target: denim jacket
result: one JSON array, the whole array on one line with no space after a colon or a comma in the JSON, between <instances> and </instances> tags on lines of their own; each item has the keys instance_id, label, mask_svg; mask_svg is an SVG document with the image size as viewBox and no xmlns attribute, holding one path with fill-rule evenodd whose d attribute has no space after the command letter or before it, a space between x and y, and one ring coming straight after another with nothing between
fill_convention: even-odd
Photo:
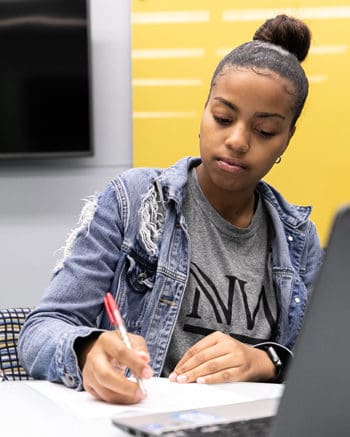
<instances>
[{"instance_id":1,"label":"denim jacket","mask_svg":"<svg viewBox=\"0 0 350 437\"><path fill-rule=\"evenodd\" d=\"M103 192L89 201L83 209L79 225L68 238L61 261L57 265L50 283L42 298L25 323L19 338L19 351L21 363L33 377L62 382L67 386L82 389L82 378L74 348L76 339L87 336L95 331L112 329L103 306L103 299L106 291L110 291L116 298L128 330L144 337L148 345L155 376L161 373L189 274L189 239L181 207L186 190L189 168L200 164L199 158L185 158L166 169L142 168L130 169L114 179ZM312 208L295 206L286 202L279 193L262 180L257 188L268 210L273 228L272 245L272 272L279 308L277 334L273 341L288 348L292 348L300 328L311 285L321 262L323 252L313 223L308 219Z\"/></svg>"}]
</instances>

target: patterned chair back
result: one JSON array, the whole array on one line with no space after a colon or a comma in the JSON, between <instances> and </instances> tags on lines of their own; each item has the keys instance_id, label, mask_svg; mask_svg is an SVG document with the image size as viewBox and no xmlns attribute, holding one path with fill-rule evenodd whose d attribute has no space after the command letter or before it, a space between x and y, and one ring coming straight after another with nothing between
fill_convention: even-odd
<instances>
[{"instance_id":1,"label":"patterned chair back","mask_svg":"<svg viewBox=\"0 0 350 437\"><path fill-rule=\"evenodd\" d=\"M17 346L19 333L24 322L31 310L29 307L20 308L0 309L0 381L19 380L27 380L32 379L26 372L19 362L17 351Z\"/></svg>"}]
</instances>

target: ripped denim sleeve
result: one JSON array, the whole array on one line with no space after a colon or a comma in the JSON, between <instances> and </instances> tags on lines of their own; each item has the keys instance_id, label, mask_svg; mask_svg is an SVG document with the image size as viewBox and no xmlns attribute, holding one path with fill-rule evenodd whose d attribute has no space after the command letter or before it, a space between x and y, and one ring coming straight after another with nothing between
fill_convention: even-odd
<instances>
[{"instance_id":1,"label":"ripped denim sleeve","mask_svg":"<svg viewBox=\"0 0 350 437\"><path fill-rule=\"evenodd\" d=\"M63 247L62 247L57 251L62 253L54 268L53 273L56 273L61 270L64 266L65 261L70 255L75 241L80 232L83 232L86 228L86 235L89 235L90 225L94 217L97 207L97 202L98 198L97 194L90 196L84 200L85 203L81 211L78 221L77 226L73 229L72 229L67 238Z\"/></svg>"}]
</instances>

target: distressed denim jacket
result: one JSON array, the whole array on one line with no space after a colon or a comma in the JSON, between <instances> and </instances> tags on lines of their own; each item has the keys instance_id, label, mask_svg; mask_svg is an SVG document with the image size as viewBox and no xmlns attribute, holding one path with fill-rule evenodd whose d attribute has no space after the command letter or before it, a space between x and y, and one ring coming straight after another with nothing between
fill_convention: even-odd
<instances>
[{"instance_id":1,"label":"distressed denim jacket","mask_svg":"<svg viewBox=\"0 0 350 437\"><path fill-rule=\"evenodd\" d=\"M57 265L48 288L37 306L26 321L19 338L19 351L21 363L33 377L62 382L67 386L82 389L82 379L74 347L76 339L87 336L95 331L112 329L103 306L103 299L106 291L110 291L116 298L129 331L144 337L148 345L155 376L161 373L189 274L189 238L181 208L186 189L189 168L200 164L199 158L185 158L166 169L138 168L130 169L114 179L103 192L88 202L83 209L78 226L68 238L61 261ZM292 349L300 328L305 307L313 280L321 262L323 253L314 225L309 219L310 207L300 207L289 204L271 186L261 181L257 188L268 210L273 228L272 247L272 271L279 307L279 314L276 338L270 340Z\"/></svg>"}]
</instances>

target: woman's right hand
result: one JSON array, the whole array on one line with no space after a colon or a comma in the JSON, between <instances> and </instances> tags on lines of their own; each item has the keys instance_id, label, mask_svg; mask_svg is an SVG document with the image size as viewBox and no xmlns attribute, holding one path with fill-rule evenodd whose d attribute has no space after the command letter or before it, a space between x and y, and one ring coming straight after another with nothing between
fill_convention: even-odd
<instances>
[{"instance_id":1,"label":"woman's right hand","mask_svg":"<svg viewBox=\"0 0 350 437\"><path fill-rule=\"evenodd\" d=\"M126 368L130 369L135 377L146 379L152 377L153 373L152 369L148 364L150 359L145 341L141 336L129 334L130 341L132 345L132 349L128 349L121 340L117 332L113 331L107 331L94 338L83 340L78 347L78 354L79 364L82 371L84 389L96 398L110 403L131 404L141 401L145 396L137 383L125 377L124 373Z\"/></svg>"}]
</instances>

